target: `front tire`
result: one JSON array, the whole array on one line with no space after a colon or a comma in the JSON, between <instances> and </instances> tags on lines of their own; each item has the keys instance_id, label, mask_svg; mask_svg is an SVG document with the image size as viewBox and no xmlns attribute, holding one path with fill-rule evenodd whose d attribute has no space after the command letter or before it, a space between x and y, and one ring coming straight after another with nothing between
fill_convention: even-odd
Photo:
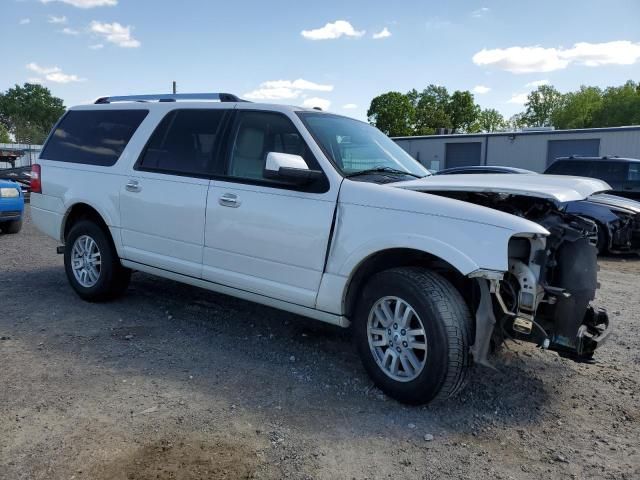
<instances>
[{"instance_id":1,"label":"front tire","mask_svg":"<svg viewBox=\"0 0 640 480\"><path fill-rule=\"evenodd\" d=\"M121 265L115 248L108 234L97 224L89 220L81 220L72 227L66 238L64 256L65 271L69 282L78 295L85 300L95 302L110 300L123 294L129 284L131 271Z\"/></svg>"},{"instance_id":2,"label":"front tire","mask_svg":"<svg viewBox=\"0 0 640 480\"><path fill-rule=\"evenodd\" d=\"M2 227L3 230L8 234L16 234L20 232L22 228L23 222L22 218L18 220L15 220L7 222Z\"/></svg>"},{"instance_id":3,"label":"front tire","mask_svg":"<svg viewBox=\"0 0 640 480\"><path fill-rule=\"evenodd\" d=\"M466 385L471 359L469 350L471 317L465 302L457 289L441 276L423 268L408 267L388 270L374 275L365 286L354 320L354 341L364 366L376 385L388 395L401 402L411 404L421 404L454 396Z\"/></svg>"}]
</instances>

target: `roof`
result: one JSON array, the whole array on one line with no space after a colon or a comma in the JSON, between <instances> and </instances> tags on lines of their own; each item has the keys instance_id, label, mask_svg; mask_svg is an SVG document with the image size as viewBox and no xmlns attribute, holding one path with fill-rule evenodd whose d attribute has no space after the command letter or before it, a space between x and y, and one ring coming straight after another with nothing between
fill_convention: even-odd
<instances>
[{"instance_id":1,"label":"roof","mask_svg":"<svg viewBox=\"0 0 640 480\"><path fill-rule=\"evenodd\" d=\"M480 133L464 134L431 135L413 136L408 136L392 137L393 140L406 140L429 139L440 139L463 138L496 137L505 136L509 137L516 136L545 135L553 135L577 133L581 133L585 134L592 133L603 133L625 131L640 132L640 125L634 125L630 126L611 127L599 128L574 129L560 130L519 131L505 132Z\"/></svg>"},{"instance_id":2,"label":"roof","mask_svg":"<svg viewBox=\"0 0 640 480\"><path fill-rule=\"evenodd\" d=\"M621 161L631 163L640 163L640 159L626 158L624 157L610 156L594 157L582 156L570 156L566 157L559 157L555 159L554 163L560 160L567 161L589 161L612 162L619 162Z\"/></svg>"}]
</instances>

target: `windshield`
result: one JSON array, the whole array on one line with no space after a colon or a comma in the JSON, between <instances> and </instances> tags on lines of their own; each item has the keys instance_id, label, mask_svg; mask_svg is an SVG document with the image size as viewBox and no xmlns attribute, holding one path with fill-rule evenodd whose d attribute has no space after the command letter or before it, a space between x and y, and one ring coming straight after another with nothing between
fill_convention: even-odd
<instances>
[{"instance_id":1,"label":"windshield","mask_svg":"<svg viewBox=\"0 0 640 480\"><path fill-rule=\"evenodd\" d=\"M431 173L382 132L370 125L360 121L334 115L308 112L297 112L316 140L344 176L351 176L360 172L371 171L379 171L388 173L404 174L415 177L424 177Z\"/></svg>"}]
</instances>

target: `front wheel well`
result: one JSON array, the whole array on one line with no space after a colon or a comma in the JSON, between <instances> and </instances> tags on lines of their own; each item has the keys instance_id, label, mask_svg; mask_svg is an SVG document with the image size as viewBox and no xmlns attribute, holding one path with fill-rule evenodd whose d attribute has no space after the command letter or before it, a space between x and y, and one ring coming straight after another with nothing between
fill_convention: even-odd
<instances>
[{"instance_id":1,"label":"front wheel well","mask_svg":"<svg viewBox=\"0 0 640 480\"><path fill-rule=\"evenodd\" d=\"M393 268L412 266L425 268L438 273L451 282L462 295L469 306L473 304L473 282L457 270L453 265L438 257L423 251L407 248L395 248L376 252L362 261L349 281L344 300L344 312L347 317L352 317L358 300L363 288L371 277L377 273Z\"/></svg>"},{"instance_id":2,"label":"front wheel well","mask_svg":"<svg viewBox=\"0 0 640 480\"><path fill-rule=\"evenodd\" d=\"M77 203L70 208L65 216L64 225L62 231L62 241L65 243L69 233L74 224L81 220L90 220L94 222L107 233L109 239L111 236L106 223L98 211L89 205L84 203Z\"/></svg>"}]
</instances>

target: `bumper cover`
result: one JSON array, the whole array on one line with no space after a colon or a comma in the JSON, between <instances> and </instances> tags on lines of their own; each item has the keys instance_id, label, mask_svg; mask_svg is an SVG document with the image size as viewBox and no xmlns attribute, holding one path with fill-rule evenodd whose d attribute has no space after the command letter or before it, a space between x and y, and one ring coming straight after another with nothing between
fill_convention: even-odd
<instances>
[{"instance_id":1,"label":"bumper cover","mask_svg":"<svg viewBox=\"0 0 640 480\"><path fill-rule=\"evenodd\" d=\"M596 349L602 345L611 333L611 327L608 315L605 309L589 306L586 312L582 323L577 330L575 337L570 337L558 335L554 335L551 339L549 349L558 352L561 356L578 360L591 360Z\"/></svg>"}]
</instances>

